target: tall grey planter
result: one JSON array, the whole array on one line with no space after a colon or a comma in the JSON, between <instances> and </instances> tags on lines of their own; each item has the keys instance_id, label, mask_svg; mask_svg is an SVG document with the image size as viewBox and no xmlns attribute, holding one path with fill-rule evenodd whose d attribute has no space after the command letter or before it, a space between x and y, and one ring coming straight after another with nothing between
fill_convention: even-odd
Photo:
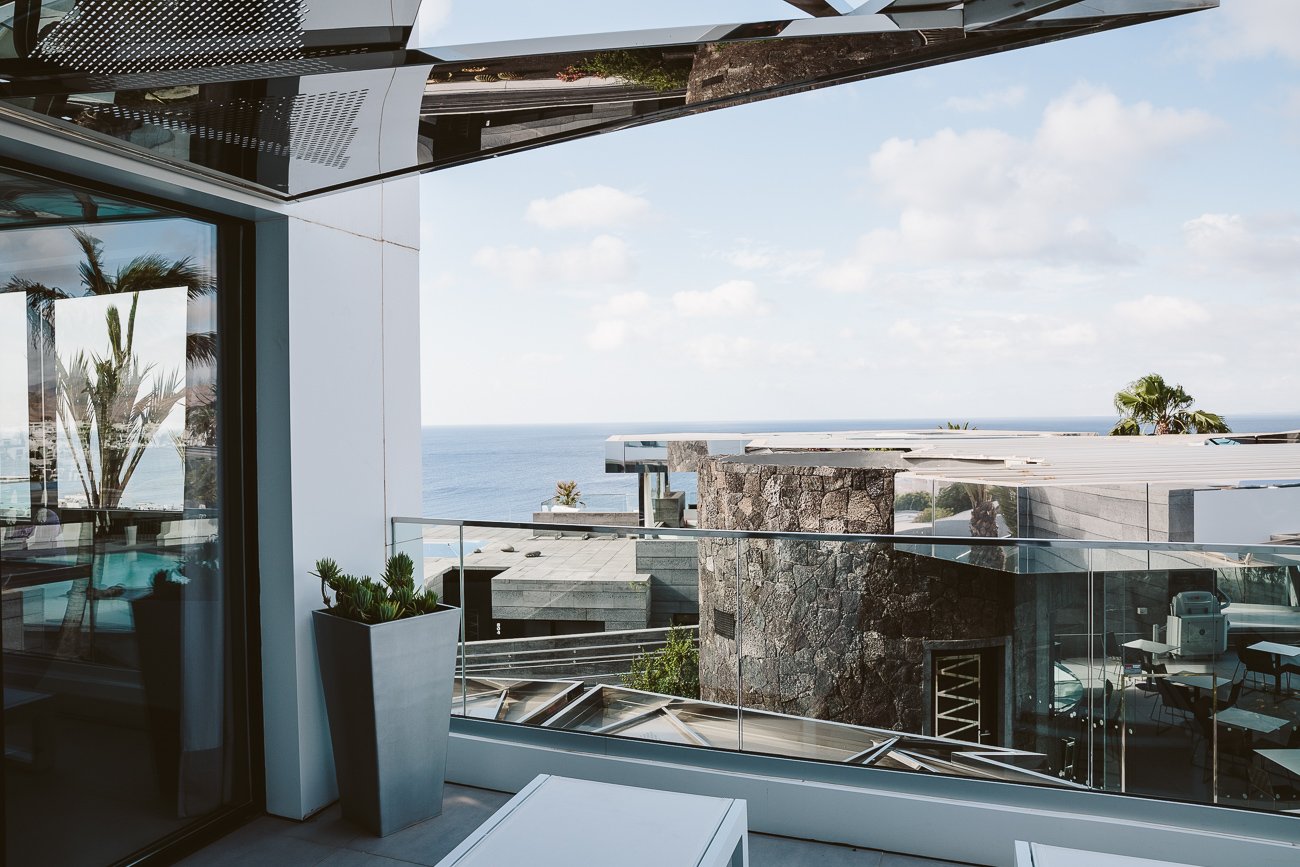
<instances>
[{"instance_id":1,"label":"tall grey planter","mask_svg":"<svg viewBox=\"0 0 1300 867\"><path fill-rule=\"evenodd\" d=\"M455 661L461 610L443 605L435 613L374 625L360 624L319 609L313 613L318 659L321 671L343 815L381 837L441 813Z\"/></svg>"}]
</instances>

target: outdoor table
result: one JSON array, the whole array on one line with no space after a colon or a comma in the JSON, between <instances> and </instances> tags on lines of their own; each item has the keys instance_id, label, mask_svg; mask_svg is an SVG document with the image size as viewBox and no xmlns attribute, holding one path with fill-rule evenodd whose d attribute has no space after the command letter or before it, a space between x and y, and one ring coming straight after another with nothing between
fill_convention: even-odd
<instances>
[{"instance_id":1,"label":"outdoor table","mask_svg":"<svg viewBox=\"0 0 1300 867\"><path fill-rule=\"evenodd\" d=\"M1275 694L1280 695L1281 691L1281 673L1276 669L1280 669L1282 657L1291 658L1300 656L1300 647L1268 641L1261 641L1247 647L1249 650L1258 651L1274 657L1276 665L1274 675L1275 683Z\"/></svg>"},{"instance_id":2,"label":"outdoor table","mask_svg":"<svg viewBox=\"0 0 1300 867\"><path fill-rule=\"evenodd\" d=\"M32 747L29 753L14 747L6 747L5 759L31 765L38 769L48 768L52 762L51 745L47 725L43 725L40 718L52 702L53 696L46 693L4 686L3 693L4 717L6 724L29 724L31 729Z\"/></svg>"},{"instance_id":3,"label":"outdoor table","mask_svg":"<svg viewBox=\"0 0 1300 867\"><path fill-rule=\"evenodd\" d=\"M1219 724L1232 725L1253 732L1267 734L1275 732L1289 724L1288 720L1241 709L1236 707L1232 707L1217 711L1217 720Z\"/></svg>"},{"instance_id":4,"label":"outdoor table","mask_svg":"<svg viewBox=\"0 0 1300 867\"><path fill-rule=\"evenodd\" d=\"M1172 645L1167 644L1146 639L1137 639L1124 643L1124 647L1138 650L1150 657L1169 653L1176 648Z\"/></svg>"},{"instance_id":5,"label":"outdoor table","mask_svg":"<svg viewBox=\"0 0 1300 867\"><path fill-rule=\"evenodd\" d=\"M574 779L540 774L438 863L438 867L498 867L502 865L569 865L587 860L630 867L659 867L664 864L691 867L748 867L746 802L740 799L720 798Z\"/></svg>"},{"instance_id":6,"label":"outdoor table","mask_svg":"<svg viewBox=\"0 0 1300 867\"><path fill-rule=\"evenodd\" d=\"M1220 677L1216 675L1188 675L1184 674L1171 676L1166 679L1171 683L1191 688L1194 692L1193 700L1199 699L1201 690L1217 690L1223 686L1231 683L1231 679Z\"/></svg>"},{"instance_id":7,"label":"outdoor table","mask_svg":"<svg viewBox=\"0 0 1300 867\"><path fill-rule=\"evenodd\" d=\"M1158 655L1165 655L1175 650L1175 646L1146 639L1137 639L1124 643L1123 647L1137 650L1143 654L1147 669L1154 668L1154 657ZM1144 684L1139 684L1139 688L1147 692L1155 691L1154 682L1149 675Z\"/></svg>"},{"instance_id":8,"label":"outdoor table","mask_svg":"<svg viewBox=\"0 0 1300 867\"><path fill-rule=\"evenodd\" d=\"M1258 749L1254 751L1260 756L1294 776L1300 779L1300 749Z\"/></svg>"},{"instance_id":9,"label":"outdoor table","mask_svg":"<svg viewBox=\"0 0 1300 867\"><path fill-rule=\"evenodd\" d=\"M1016 840L1015 867L1101 867L1105 865L1109 867L1193 867L1181 862L1173 862L1046 845Z\"/></svg>"}]
</instances>

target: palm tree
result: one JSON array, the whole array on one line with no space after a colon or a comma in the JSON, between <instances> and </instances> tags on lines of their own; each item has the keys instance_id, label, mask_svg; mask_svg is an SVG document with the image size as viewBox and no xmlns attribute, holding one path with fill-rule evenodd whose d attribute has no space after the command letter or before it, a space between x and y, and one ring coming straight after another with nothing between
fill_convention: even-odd
<instances>
[{"instance_id":1,"label":"palm tree","mask_svg":"<svg viewBox=\"0 0 1300 867\"><path fill-rule=\"evenodd\" d=\"M1171 433L1231 433L1230 429L1221 415L1191 408L1195 401L1180 385L1168 385L1160 375L1153 373L1137 379L1115 395L1114 405L1122 417L1110 431L1111 435L1142 436L1144 425L1152 425L1152 434L1159 435Z\"/></svg>"}]
</instances>

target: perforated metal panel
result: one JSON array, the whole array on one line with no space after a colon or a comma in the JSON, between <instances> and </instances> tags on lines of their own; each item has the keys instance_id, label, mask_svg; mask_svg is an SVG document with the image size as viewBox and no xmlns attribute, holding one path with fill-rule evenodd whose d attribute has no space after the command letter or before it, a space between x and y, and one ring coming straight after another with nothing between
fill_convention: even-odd
<instances>
[{"instance_id":1,"label":"perforated metal panel","mask_svg":"<svg viewBox=\"0 0 1300 867\"><path fill-rule=\"evenodd\" d=\"M142 72L210 66L281 61L301 57L304 42L303 29L304 9L300 0L80 0L71 12L42 35L31 56L83 73L104 74Z\"/></svg>"},{"instance_id":2,"label":"perforated metal panel","mask_svg":"<svg viewBox=\"0 0 1300 867\"><path fill-rule=\"evenodd\" d=\"M95 110L95 114L121 120L152 124L169 130L279 156L289 157L336 168L344 168L350 159L349 148L356 134L356 118L369 93L368 89L353 91L265 98L254 100L240 99L219 103L200 103L190 106L151 109L114 105Z\"/></svg>"},{"instance_id":3,"label":"perforated metal panel","mask_svg":"<svg viewBox=\"0 0 1300 867\"><path fill-rule=\"evenodd\" d=\"M713 610L713 629L715 634L728 639L735 640L735 613L725 611L715 608Z\"/></svg>"},{"instance_id":4,"label":"perforated metal panel","mask_svg":"<svg viewBox=\"0 0 1300 867\"><path fill-rule=\"evenodd\" d=\"M324 59L311 57L243 67L207 67L174 71L88 76L90 86L114 91L129 90L146 90L155 88L205 84L217 82L228 83L349 71L349 67Z\"/></svg>"}]
</instances>

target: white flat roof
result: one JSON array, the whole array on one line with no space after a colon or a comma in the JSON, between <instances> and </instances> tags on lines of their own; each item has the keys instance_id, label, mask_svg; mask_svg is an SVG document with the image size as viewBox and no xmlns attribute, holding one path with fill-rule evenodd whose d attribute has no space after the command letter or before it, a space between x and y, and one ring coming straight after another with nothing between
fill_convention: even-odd
<instances>
[{"instance_id":1,"label":"white flat roof","mask_svg":"<svg viewBox=\"0 0 1300 867\"><path fill-rule=\"evenodd\" d=\"M914 476L1021 485L1081 484L1188 483L1228 487L1253 487L1281 484L1300 484L1300 443L1220 444L1209 442L1224 435L1208 434L1118 437L1072 432L948 430L931 430L774 432L747 434L705 434L683 433L610 437L621 441L748 440L745 452L877 449L901 451Z\"/></svg>"}]
</instances>

